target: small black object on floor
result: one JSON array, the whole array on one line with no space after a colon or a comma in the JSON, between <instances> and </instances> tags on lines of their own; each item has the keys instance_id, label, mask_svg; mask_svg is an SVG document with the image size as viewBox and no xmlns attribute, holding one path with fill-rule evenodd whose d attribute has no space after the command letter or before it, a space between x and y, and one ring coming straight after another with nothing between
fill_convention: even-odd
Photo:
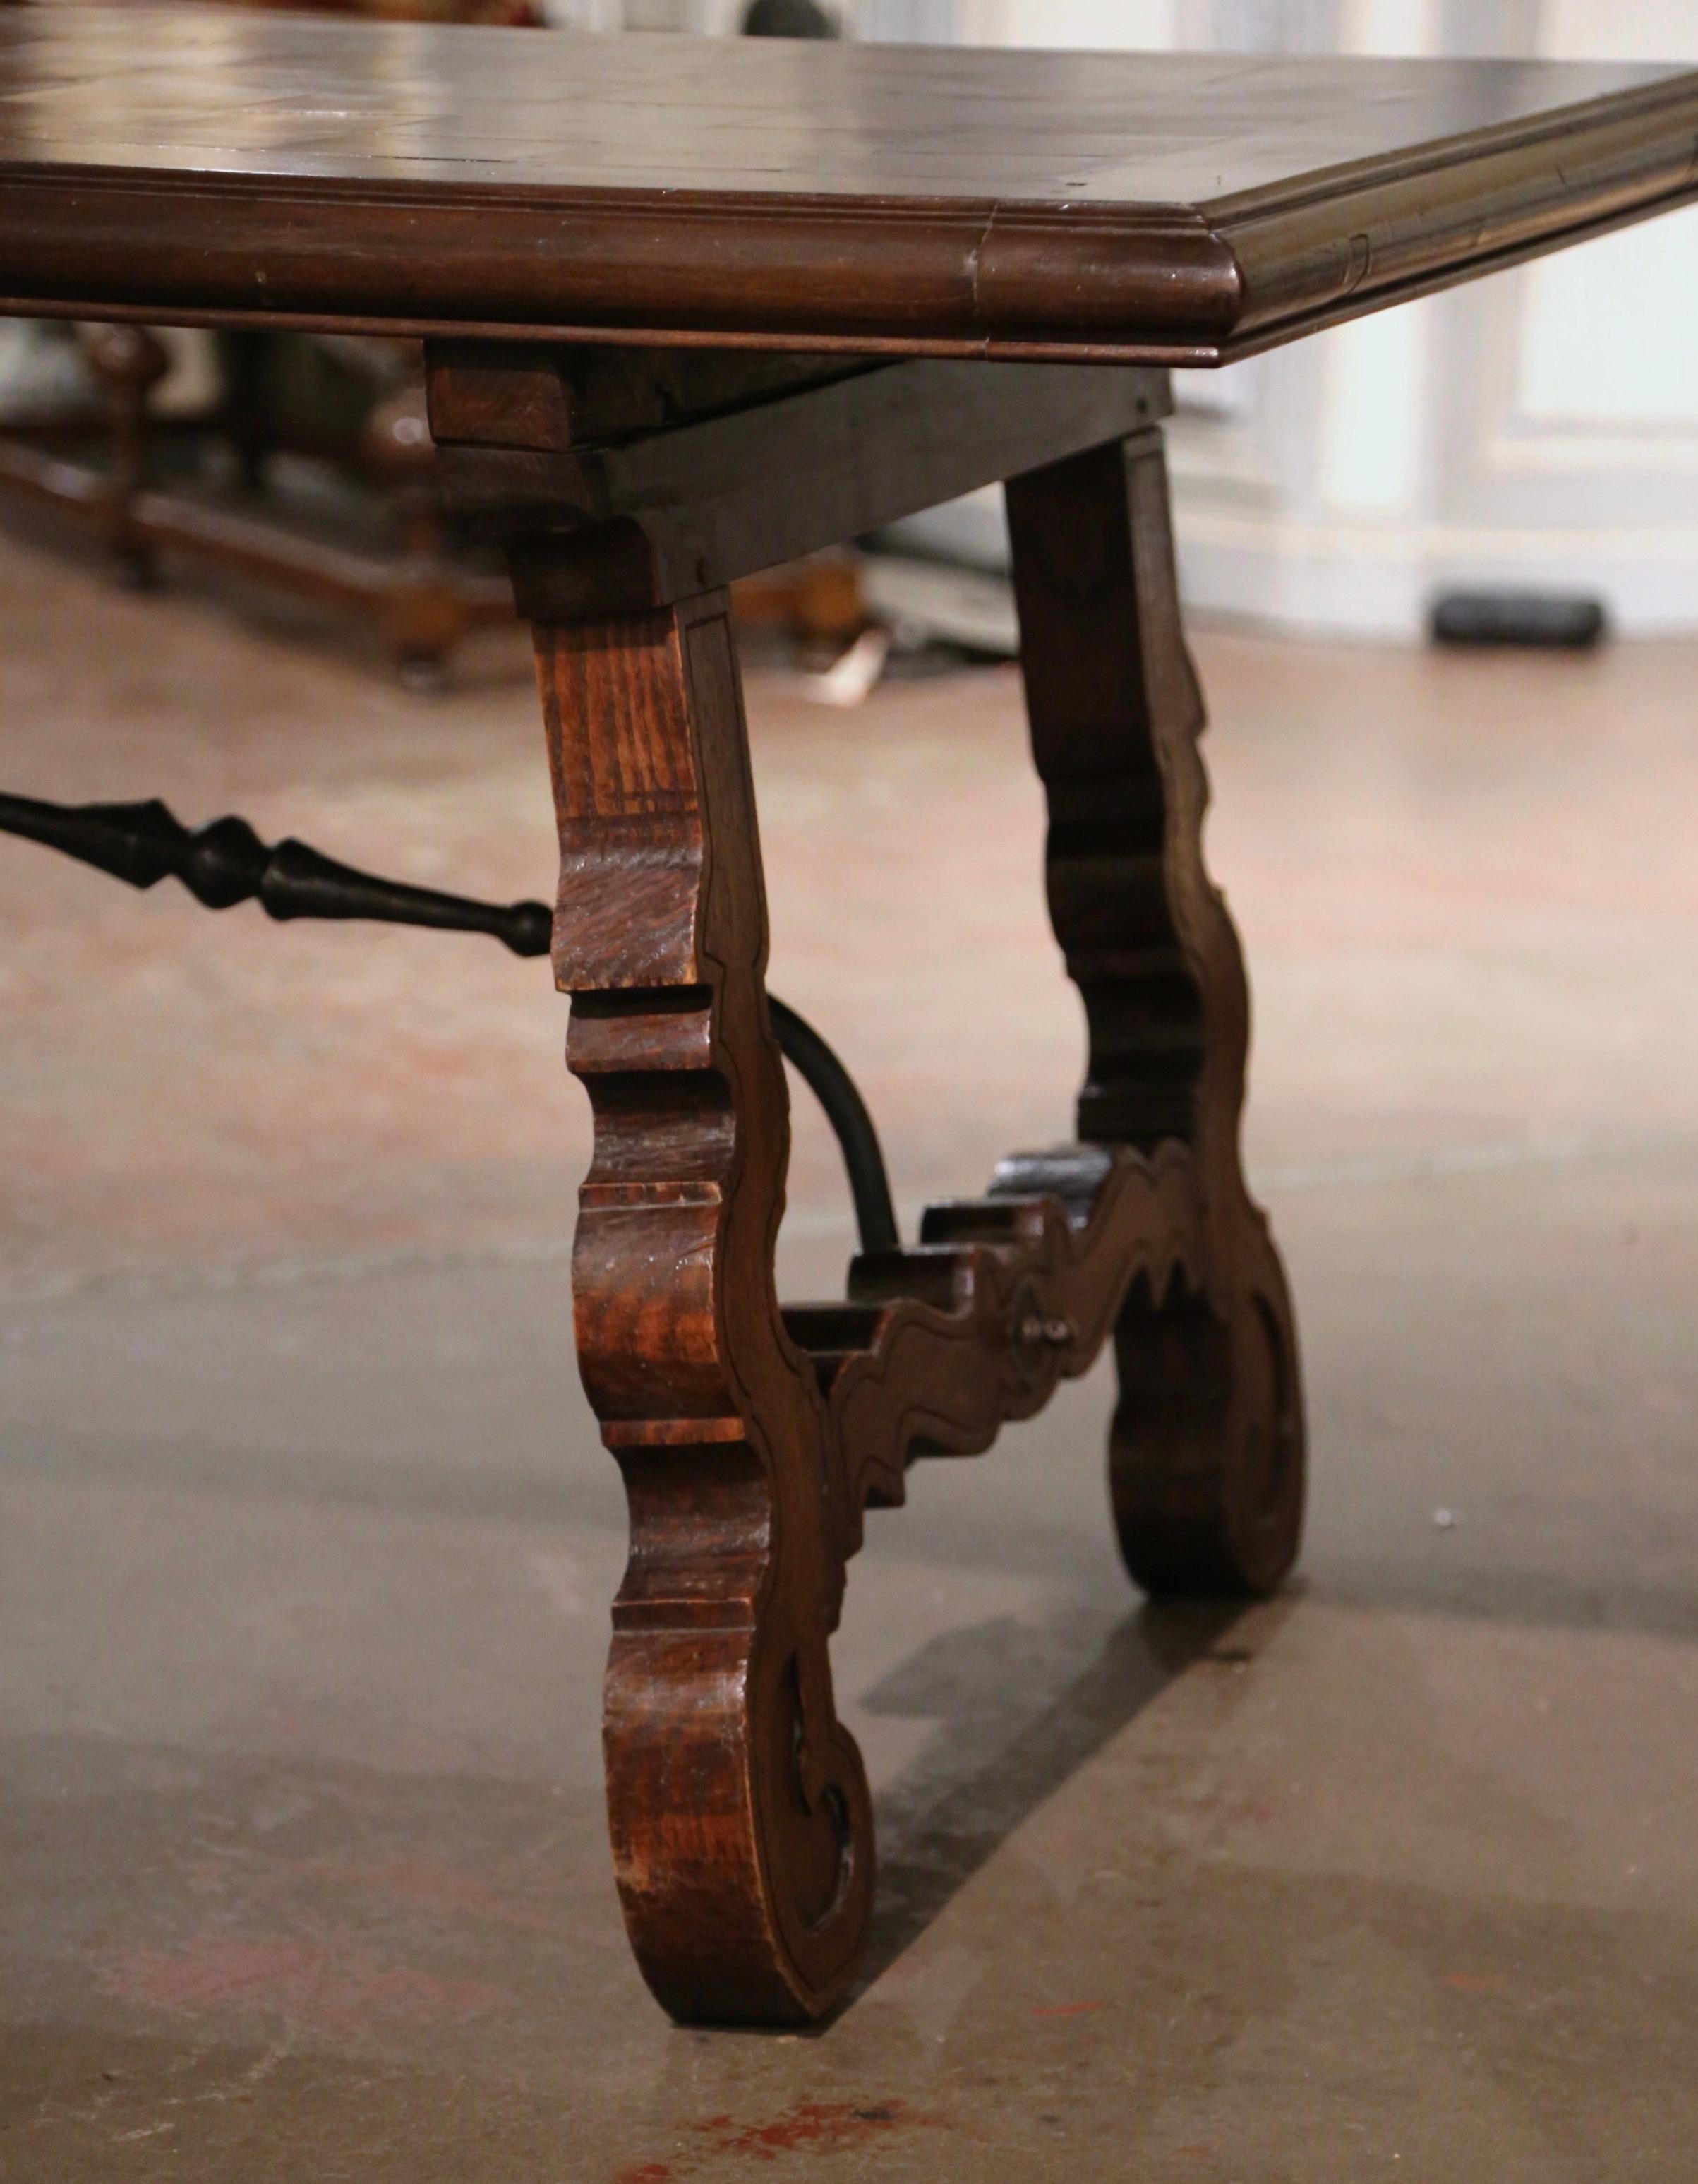
<instances>
[{"instance_id":1,"label":"small black object on floor","mask_svg":"<svg viewBox=\"0 0 1698 2184\"><path fill-rule=\"evenodd\" d=\"M839 35L838 26L816 0L750 0L741 26L743 35L786 37L834 38Z\"/></svg>"},{"instance_id":2,"label":"small black object on floor","mask_svg":"<svg viewBox=\"0 0 1698 2184\"><path fill-rule=\"evenodd\" d=\"M1428 629L1434 644L1463 646L1508 646L1587 649L1597 647L1608 634L1608 620L1602 601L1586 595L1483 590L1441 593L1433 601Z\"/></svg>"}]
</instances>

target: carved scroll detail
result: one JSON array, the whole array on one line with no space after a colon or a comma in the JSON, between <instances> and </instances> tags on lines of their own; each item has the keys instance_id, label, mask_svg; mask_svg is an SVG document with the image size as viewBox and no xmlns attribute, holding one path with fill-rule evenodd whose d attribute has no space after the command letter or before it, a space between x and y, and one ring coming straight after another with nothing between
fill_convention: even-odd
<instances>
[{"instance_id":1,"label":"carved scroll detail","mask_svg":"<svg viewBox=\"0 0 1698 2184\"><path fill-rule=\"evenodd\" d=\"M723 593L605 619L539 622L535 636L562 847L554 953L557 982L574 996L567 1060L590 1094L596 1128L573 1264L582 1379L627 1486L632 1550L615 1610L604 1713L610 1814L621 1903L644 1975L673 2014L694 2020L794 2020L828 2010L851 1979L872 1899L872 1823L860 1755L833 1713L827 1646L867 1507L899 1503L910 1459L978 1451L1114 1340L1122 1384L1110 1455L1116 1519L1132 1571L1152 1590L1265 1590L1289 1567L1300 1521L1304 1463L1294 1344L1282 1270L1238 1162L1248 1012L1237 940L1201 861L1200 705L1179 631L1159 443L1151 435L1032 472L1010 488L1034 750L1051 804L1048 878L1053 922L1085 1005L1090 1051L1076 1145L1005 1162L983 1198L931 1206L916 1246L862 1251L842 1302L779 1309L772 1275L789 1140L785 1084L764 989L765 911L740 694Z\"/></svg>"},{"instance_id":2,"label":"carved scroll detail","mask_svg":"<svg viewBox=\"0 0 1698 2184\"><path fill-rule=\"evenodd\" d=\"M842 1556L860 1545L864 1508L899 1505L910 1459L986 1449L1004 1422L1031 1415L1114 1334L1122 1390L1111 1441L1111 1482L1122 1546L1134 1575L1152 1591L1266 1591L1290 1568L1300 1530L1306 1471L1300 1389L1289 1292L1266 1221L1244 1186L1238 1143L1249 1034L1247 988L1235 929L1201 856L1207 784L1198 747L1203 706L1180 624L1161 444L1155 431L1012 480L1008 489L1034 753L1049 800L1048 880L1052 920L1085 1007L1090 1047L1076 1145L1005 1162L987 1198L929 1208L917 1251L862 1255L852 1267L847 1305L791 1308L786 1323L811 1353L830 1401L832 1507Z\"/></svg>"},{"instance_id":3,"label":"carved scroll detail","mask_svg":"<svg viewBox=\"0 0 1698 2184\"><path fill-rule=\"evenodd\" d=\"M1134 1285L1161 1297L1180 1273L1200 1278L1195 1170L1188 1149L1170 1142L1151 1159L1127 1150L1074 1145L1003 1162L986 1198L935 1204L926 1211L918 1249L859 1256L851 1268L848 1305L791 1307L786 1323L811 1354L829 1396L832 1502L838 1548L845 1559L860 1546L865 1507L900 1506L907 1464L916 1457L977 1454L989 1447L1003 1424L1039 1411L1061 1380L1089 1368Z\"/></svg>"},{"instance_id":4,"label":"carved scroll detail","mask_svg":"<svg viewBox=\"0 0 1698 2184\"><path fill-rule=\"evenodd\" d=\"M765 1016L765 913L741 703L723 594L611 624L540 625L537 651L563 849L555 972L575 997L567 1061L588 1089L596 1120L593 1162L584 1184L574 1264L576 1336L584 1383L626 1479L632 1526L629 1565L615 1607L604 1717L610 1824L621 1900L639 1963L662 2003L684 2018L783 2021L828 2008L851 1973L871 1898L871 1823L860 1755L833 1713L821 1603L833 1594L835 1566L819 1459L823 1412L815 1377L782 1330L771 1280L788 1148L788 1112L781 1060Z\"/></svg>"}]
</instances>

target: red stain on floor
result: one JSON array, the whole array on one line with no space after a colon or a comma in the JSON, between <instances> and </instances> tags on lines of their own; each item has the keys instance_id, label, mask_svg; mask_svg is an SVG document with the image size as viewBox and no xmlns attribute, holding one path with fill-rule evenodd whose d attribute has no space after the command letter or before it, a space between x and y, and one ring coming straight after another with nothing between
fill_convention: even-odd
<instances>
[{"instance_id":1,"label":"red stain on floor","mask_svg":"<svg viewBox=\"0 0 1698 2184\"><path fill-rule=\"evenodd\" d=\"M665 2163L654 2162L634 2165L617 2171L612 2184L671 2184L672 2170Z\"/></svg>"},{"instance_id":2,"label":"red stain on floor","mask_svg":"<svg viewBox=\"0 0 1698 2184\"><path fill-rule=\"evenodd\" d=\"M719 2114L698 2122L693 2128L714 2142L715 2151L758 2159L776 2159L781 2153L806 2148L816 2151L838 2151L859 2146L902 2128L933 2127L938 2120L911 2109L903 2100L890 2100L874 2103L799 2102L766 2123L739 2125L728 2114Z\"/></svg>"},{"instance_id":3,"label":"red stain on floor","mask_svg":"<svg viewBox=\"0 0 1698 2184\"><path fill-rule=\"evenodd\" d=\"M342 2037L375 2027L461 2021L512 2006L509 1993L478 1981L443 1978L411 1968L381 1964L359 1950L286 1937L255 1941L204 1934L175 1949L131 1951L109 1961L98 1976L105 1991L135 2003L190 2014L230 2009L270 2014Z\"/></svg>"}]
</instances>

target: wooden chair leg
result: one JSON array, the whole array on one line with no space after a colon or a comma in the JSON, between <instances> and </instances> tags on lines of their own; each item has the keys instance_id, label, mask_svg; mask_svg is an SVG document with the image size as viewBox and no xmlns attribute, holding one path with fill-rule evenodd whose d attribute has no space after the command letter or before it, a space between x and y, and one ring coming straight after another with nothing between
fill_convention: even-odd
<instances>
[{"instance_id":1,"label":"wooden chair leg","mask_svg":"<svg viewBox=\"0 0 1698 2184\"><path fill-rule=\"evenodd\" d=\"M114 569L122 582L136 589L149 588L155 580L155 560L151 543L135 525L134 504L148 484L148 404L153 388L169 370L170 357L157 337L145 326L114 324L101 326L92 340L88 355L105 394L111 435L112 465L105 515L106 543Z\"/></svg>"},{"instance_id":2,"label":"wooden chair leg","mask_svg":"<svg viewBox=\"0 0 1698 2184\"><path fill-rule=\"evenodd\" d=\"M591 1096L596 1130L574 1256L576 1336L583 1381L628 1488L631 1557L616 1602L604 1703L609 1808L618 1884L630 1936L645 1978L669 2011L695 2021L802 2021L830 2008L854 1970L871 1900L870 1801L857 1748L834 1716L827 1643L843 1587L826 1496L826 1416L815 1371L785 1333L775 1294L772 1259L789 1149L787 1089L764 998L766 917L740 687L723 591L680 604L610 620L538 624L534 633L562 848L555 974L573 997L567 1060Z\"/></svg>"},{"instance_id":3,"label":"wooden chair leg","mask_svg":"<svg viewBox=\"0 0 1698 2184\"><path fill-rule=\"evenodd\" d=\"M437 488L435 452L429 431L423 380L404 387L376 407L361 435L365 467L389 492L401 537L401 558L384 600L381 616L383 640L402 679L419 688L439 688L446 683L448 656L465 632L468 618L450 566Z\"/></svg>"},{"instance_id":4,"label":"wooden chair leg","mask_svg":"<svg viewBox=\"0 0 1698 2184\"><path fill-rule=\"evenodd\" d=\"M1181 627L1161 437L1156 429L1016 478L1007 489L1033 749L1049 800L1048 887L1053 924L1087 1011L1090 1061L1077 1114L1081 1139L1149 1151L1177 1139L1189 1146L1196 1166L1200 1234L1192 1268L1177 1273L1161 1295L1138 1284L1122 1308L1115 1337L1122 1393L1111 1435L1110 1479L1121 1545L1133 1576L1152 1593L1267 1592L1288 1572L1298 1548L1305 1495L1305 1435L1295 1334L1287 1284L1265 1217L1247 1195L1238 1150L1248 1037L1247 991L1239 945L1222 897L1206 877L1200 845L1207 786L1198 745L1204 710Z\"/></svg>"}]
</instances>

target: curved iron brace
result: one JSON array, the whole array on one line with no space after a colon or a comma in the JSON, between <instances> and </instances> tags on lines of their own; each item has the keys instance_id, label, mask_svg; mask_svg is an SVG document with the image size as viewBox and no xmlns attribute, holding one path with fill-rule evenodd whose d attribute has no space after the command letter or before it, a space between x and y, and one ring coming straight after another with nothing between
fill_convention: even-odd
<instances>
[{"instance_id":1,"label":"curved iron brace","mask_svg":"<svg viewBox=\"0 0 1698 2184\"><path fill-rule=\"evenodd\" d=\"M773 1033L784 1056L814 1094L838 1139L848 1175L862 1251L896 1251L900 1240L886 1167L872 1118L854 1081L835 1052L806 1020L771 993L766 998Z\"/></svg>"},{"instance_id":2,"label":"curved iron brace","mask_svg":"<svg viewBox=\"0 0 1698 2184\"><path fill-rule=\"evenodd\" d=\"M553 911L541 900L493 905L359 872L291 838L268 846L245 820L228 816L191 831L160 800L70 806L0 793L0 830L45 844L144 890L173 876L204 906L218 911L256 899L271 918L359 919L487 933L521 957L545 956L551 945ZM813 1092L837 1136L846 1167L862 1251L894 1250L900 1240L885 1165L871 1117L848 1072L828 1044L794 1010L769 994L771 1022L782 1052Z\"/></svg>"}]
</instances>

